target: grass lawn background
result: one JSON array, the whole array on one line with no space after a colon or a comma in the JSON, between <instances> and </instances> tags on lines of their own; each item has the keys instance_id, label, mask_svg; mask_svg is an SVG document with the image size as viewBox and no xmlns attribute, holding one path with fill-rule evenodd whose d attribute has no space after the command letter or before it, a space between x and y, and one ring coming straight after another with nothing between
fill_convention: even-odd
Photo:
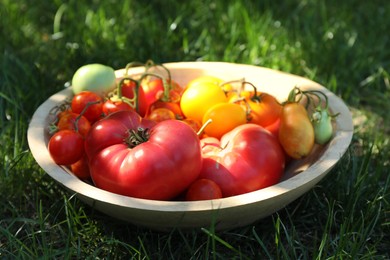
<instances>
[{"instance_id":1,"label":"grass lawn background","mask_svg":"<svg viewBox=\"0 0 390 260\"><path fill-rule=\"evenodd\" d=\"M0 226L0 257L13 258L111 258L132 257L141 259L270 258L312 259L317 258L389 258L390 236L389 176L390 160L390 92L389 73L390 69L389 30L390 5L385 1L330 0L252 1L157 1L75 1L0 0L0 7ZM46 99L63 88L78 67L93 62L103 63L116 69L123 68L129 61L145 61L149 59L159 62L190 61L223 61L258 65L288 72L309 78L322 84L342 98L351 109L355 125L354 137L350 148L337 166L316 187L284 209L247 227L216 233L211 229L202 229L185 232L177 230L167 233L161 233L115 220L91 209L50 179L35 162L29 150L26 137L29 120L37 107Z\"/></svg>"}]
</instances>

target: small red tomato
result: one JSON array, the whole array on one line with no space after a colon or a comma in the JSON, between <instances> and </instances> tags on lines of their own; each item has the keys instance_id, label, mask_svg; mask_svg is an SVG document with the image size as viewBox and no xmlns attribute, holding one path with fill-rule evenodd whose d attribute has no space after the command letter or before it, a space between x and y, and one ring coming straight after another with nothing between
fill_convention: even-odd
<instances>
[{"instance_id":1,"label":"small red tomato","mask_svg":"<svg viewBox=\"0 0 390 260\"><path fill-rule=\"evenodd\" d=\"M157 108L153 110L148 117L148 119L157 122L159 122L172 119L175 119L175 115L174 112L169 109L165 108Z\"/></svg>"},{"instance_id":2,"label":"small red tomato","mask_svg":"<svg viewBox=\"0 0 390 260\"><path fill-rule=\"evenodd\" d=\"M108 100L104 102L102 109L104 115L108 115L114 112L126 110L132 110L133 108L127 103L123 101L114 101Z\"/></svg>"},{"instance_id":3,"label":"small red tomato","mask_svg":"<svg viewBox=\"0 0 390 260\"><path fill-rule=\"evenodd\" d=\"M83 180L89 180L91 176L90 175L89 167L88 162L88 158L85 153L84 156L79 160L75 163L71 164L70 168L71 168L72 173L80 179Z\"/></svg>"},{"instance_id":4,"label":"small red tomato","mask_svg":"<svg viewBox=\"0 0 390 260\"><path fill-rule=\"evenodd\" d=\"M64 130L66 129L78 131L84 138L90 129L92 127L91 126L90 122L84 116L71 112L67 112L69 113L64 113L59 119L57 126L58 130Z\"/></svg>"},{"instance_id":5,"label":"small red tomato","mask_svg":"<svg viewBox=\"0 0 390 260\"><path fill-rule=\"evenodd\" d=\"M199 179L197 180L191 184L186 194L186 200L190 201L203 200L217 199L222 198L222 192L220 188L214 181L207 179Z\"/></svg>"},{"instance_id":6,"label":"small red tomato","mask_svg":"<svg viewBox=\"0 0 390 260\"><path fill-rule=\"evenodd\" d=\"M151 105L149 108L148 113L149 114L154 110L158 108L166 108L174 112L176 120L177 119L182 119L184 116L181 110L180 105L179 103L170 102L166 102L161 100L158 100L152 104Z\"/></svg>"},{"instance_id":7,"label":"small red tomato","mask_svg":"<svg viewBox=\"0 0 390 260\"><path fill-rule=\"evenodd\" d=\"M84 116L92 123L96 121L101 118L103 112L102 111L103 99L97 94L93 92L89 91L84 91L75 95L72 100L71 104L71 108L74 113L81 114Z\"/></svg>"},{"instance_id":8,"label":"small red tomato","mask_svg":"<svg viewBox=\"0 0 390 260\"><path fill-rule=\"evenodd\" d=\"M55 133L50 139L48 145L48 149L50 154L52 158L57 164L62 165L70 165L77 162L79 160L84 156L84 140L82 136L77 132L73 130L69 130L61 130Z\"/></svg>"},{"instance_id":9,"label":"small red tomato","mask_svg":"<svg viewBox=\"0 0 390 260\"><path fill-rule=\"evenodd\" d=\"M69 109L67 109L60 111L57 115L57 119L60 120L61 118L62 117L70 113L72 113L72 111L70 107Z\"/></svg>"}]
</instances>

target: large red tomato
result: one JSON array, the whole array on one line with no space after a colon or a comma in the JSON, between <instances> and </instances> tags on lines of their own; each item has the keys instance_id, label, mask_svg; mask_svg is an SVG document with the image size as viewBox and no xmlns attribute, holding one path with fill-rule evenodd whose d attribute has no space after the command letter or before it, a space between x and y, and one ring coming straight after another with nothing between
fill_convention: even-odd
<instances>
[{"instance_id":1,"label":"large red tomato","mask_svg":"<svg viewBox=\"0 0 390 260\"><path fill-rule=\"evenodd\" d=\"M96 123L91 129L86 139L86 150L89 157L89 164L92 179L96 186L102 189L127 196L149 199L162 200L169 200L183 192L199 175L202 163L201 147L198 137L191 127L179 120L168 120L161 122L150 128L144 125L150 123L133 111L121 111L112 114Z\"/></svg>"},{"instance_id":2,"label":"large red tomato","mask_svg":"<svg viewBox=\"0 0 390 260\"><path fill-rule=\"evenodd\" d=\"M221 188L223 197L237 195L253 191L276 184L280 179L284 169L285 162L284 153L276 137L262 127L256 124L244 124L227 133L222 137L220 142L214 138L206 138L201 140L204 159L200 177L212 180Z\"/></svg>"},{"instance_id":3,"label":"large red tomato","mask_svg":"<svg viewBox=\"0 0 390 260\"><path fill-rule=\"evenodd\" d=\"M107 116L94 124L91 128L86 137L85 144L85 152L90 160L97 152L111 145L123 142L128 136L128 130L135 130L139 128L148 129L152 128L156 123L150 120L142 118L135 111L131 110L129 111L121 111L115 112Z\"/></svg>"}]
</instances>

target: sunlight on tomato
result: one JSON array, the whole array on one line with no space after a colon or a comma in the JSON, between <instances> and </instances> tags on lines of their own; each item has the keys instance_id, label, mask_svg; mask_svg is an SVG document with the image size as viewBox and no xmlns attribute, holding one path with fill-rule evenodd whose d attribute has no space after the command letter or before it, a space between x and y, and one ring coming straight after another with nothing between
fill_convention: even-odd
<instances>
[{"instance_id":1,"label":"sunlight on tomato","mask_svg":"<svg viewBox=\"0 0 390 260\"><path fill-rule=\"evenodd\" d=\"M209 75L205 75L198 77L192 80L187 84L186 89L201 83L211 83L217 85L221 85L219 84L223 83L223 80L217 77Z\"/></svg>"},{"instance_id":2,"label":"sunlight on tomato","mask_svg":"<svg viewBox=\"0 0 390 260\"><path fill-rule=\"evenodd\" d=\"M187 117L201 122L206 111L214 105L220 103L227 103L227 98L224 92L221 87L215 84L208 82L204 82L206 83L197 84L185 90L182 95L180 105L182 109L183 114Z\"/></svg>"},{"instance_id":3,"label":"sunlight on tomato","mask_svg":"<svg viewBox=\"0 0 390 260\"><path fill-rule=\"evenodd\" d=\"M220 138L226 133L234 129L234 128L247 122L246 116L246 112L239 104L231 103L221 103L213 106L206 112L201 123L204 124L211 118L212 122L206 126L204 131L206 135L211 137Z\"/></svg>"}]
</instances>

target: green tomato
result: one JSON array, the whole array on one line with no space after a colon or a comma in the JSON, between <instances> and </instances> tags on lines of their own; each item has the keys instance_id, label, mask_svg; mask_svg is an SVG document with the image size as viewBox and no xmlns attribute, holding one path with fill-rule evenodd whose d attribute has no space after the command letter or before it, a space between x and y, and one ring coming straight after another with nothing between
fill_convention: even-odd
<instances>
[{"instance_id":1,"label":"green tomato","mask_svg":"<svg viewBox=\"0 0 390 260\"><path fill-rule=\"evenodd\" d=\"M312 123L314 128L315 136L315 142L318 144L322 145L326 143L332 138L333 134L332 118L329 114L327 109L325 109L317 108L315 112L313 113L312 118Z\"/></svg>"},{"instance_id":2,"label":"green tomato","mask_svg":"<svg viewBox=\"0 0 390 260\"><path fill-rule=\"evenodd\" d=\"M77 70L73 76L72 81L72 85L73 93L77 94L83 91L90 91L94 92L98 94L103 94L108 92L114 89L116 85L116 78L114 69L108 66L100 64L88 64L81 67Z\"/></svg>"}]
</instances>

